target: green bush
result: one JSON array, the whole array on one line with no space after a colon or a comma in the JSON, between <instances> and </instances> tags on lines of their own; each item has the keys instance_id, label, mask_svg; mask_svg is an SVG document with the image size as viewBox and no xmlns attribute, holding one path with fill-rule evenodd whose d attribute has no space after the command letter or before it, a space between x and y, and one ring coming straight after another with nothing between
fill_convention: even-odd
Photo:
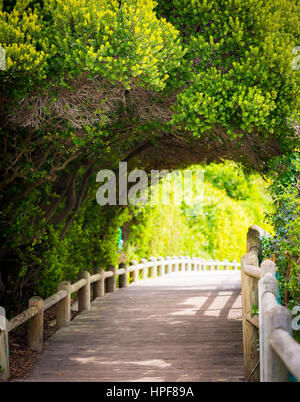
<instances>
[{"instance_id":1,"label":"green bush","mask_svg":"<svg viewBox=\"0 0 300 402\"><path fill-rule=\"evenodd\" d=\"M261 222L262 212L259 207L264 201L255 190L256 182L231 168L208 167L206 188L209 198L204 215L192 220L187 213L187 206L140 211L115 208L99 208L95 201L95 175L101 169L115 169L120 161L129 161L132 167L152 168L186 166L190 163L204 163L224 157L246 162L258 171L274 155L293 151L297 139L295 127L299 113L299 74L291 69L293 47L299 45L299 2L292 0L162 0L157 4L150 0L10 0L0 2L0 46L6 50L6 71L0 70L1 204L0 303L4 305L26 300L34 291L44 296L54 291L57 283L63 279L73 280L79 270L118 261L117 246L118 227L126 223L129 227L127 243L128 256L146 256L150 254L190 254L216 257L226 249L227 258L239 258L244 249L245 226Z\"/></svg>"},{"instance_id":2,"label":"green bush","mask_svg":"<svg viewBox=\"0 0 300 402\"><path fill-rule=\"evenodd\" d=\"M274 209L267 217L274 230L274 237L265 240L264 247L264 256L275 260L278 270L278 277L281 296L281 302L291 309L300 303L300 203L300 188L299 184L300 170L300 157L299 152L294 152L294 154L281 157L275 159L270 166L272 175L272 184L268 187L273 199Z\"/></svg>"},{"instance_id":3,"label":"green bush","mask_svg":"<svg viewBox=\"0 0 300 402\"><path fill-rule=\"evenodd\" d=\"M130 227L130 233L126 243L126 252L129 258L138 258L162 255L180 255L201 256L205 258L227 259L239 261L241 257L246 251L246 236L249 227L254 224L258 224L271 232L271 227L263 223L264 213L269 207L269 197L265 190L263 181L256 175L247 175L241 172L241 167L231 162L224 164L212 164L205 167L193 167L193 169L204 170L205 186L205 201L202 215L201 205L188 205L184 204L167 206L162 205L145 207L137 214L135 224ZM192 207L197 216L190 216L189 212ZM170 191L174 192L174 188Z\"/></svg>"}]
</instances>

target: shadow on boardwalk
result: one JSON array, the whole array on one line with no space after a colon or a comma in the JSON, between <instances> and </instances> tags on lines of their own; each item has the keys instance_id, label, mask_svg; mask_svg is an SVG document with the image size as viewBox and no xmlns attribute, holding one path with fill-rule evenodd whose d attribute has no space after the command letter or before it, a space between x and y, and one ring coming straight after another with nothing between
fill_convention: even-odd
<instances>
[{"instance_id":1,"label":"shadow on boardwalk","mask_svg":"<svg viewBox=\"0 0 300 402\"><path fill-rule=\"evenodd\" d=\"M27 381L130 381L243 381L242 329L241 316L240 271L220 271L218 272L195 272L175 273L155 279L139 282L127 288L93 301L91 310L76 317L71 323L70 327L59 330L47 343L44 350Z\"/></svg>"}]
</instances>

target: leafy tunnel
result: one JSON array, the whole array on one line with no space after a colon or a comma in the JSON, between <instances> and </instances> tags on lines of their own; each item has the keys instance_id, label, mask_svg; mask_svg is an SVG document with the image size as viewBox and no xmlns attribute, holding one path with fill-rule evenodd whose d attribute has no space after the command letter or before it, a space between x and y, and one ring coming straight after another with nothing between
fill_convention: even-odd
<instances>
[{"instance_id":1,"label":"leafy tunnel","mask_svg":"<svg viewBox=\"0 0 300 402\"><path fill-rule=\"evenodd\" d=\"M0 44L5 53L5 68L0 68L1 174L0 303L18 305L38 288L42 294L49 294L56 283L64 278L71 278L78 272L70 266L70 254L84 265L88 261L89 267L114 261L115 230L135 215L129 207L99 208L95 199L96 185L95 176L100 169L116 170L120 161L127 161L130 169L141 168L149 173L151 169L183 169L191 165L231 160L241 163L247 169L267 175L270 170L270 161L279 156L292 154L299 144L299 76L292 52L299 40L299 3L292 0L232 0L194 1L162 0L157 4L151 0L98 1L94 0L34 0L0 1Z\"/></svg>"}]
</instances>

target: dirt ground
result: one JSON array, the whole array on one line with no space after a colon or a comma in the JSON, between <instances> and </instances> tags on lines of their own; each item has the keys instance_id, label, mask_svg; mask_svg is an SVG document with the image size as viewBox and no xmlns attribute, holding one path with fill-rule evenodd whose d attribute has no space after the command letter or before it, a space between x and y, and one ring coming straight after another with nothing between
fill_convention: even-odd
<instances>
[{"instance_id":1,"label":"dirt ground","mask_svg":"<svg viewBox=\"0 0 300 402\"><path fill-rule=\"evenodd\" d=\"M27 327L25 323L24 325L9 333L10 366L10 380L12 381L17 379L21 380L27 376L31 369L37 359L38 353L31 351L27 345ZM55 306L47 310L44 314L44 342L56 332L55 322L56 316ZM72 312L72 318L77 315L75 312Z\"/></svg>"}]
</instances>

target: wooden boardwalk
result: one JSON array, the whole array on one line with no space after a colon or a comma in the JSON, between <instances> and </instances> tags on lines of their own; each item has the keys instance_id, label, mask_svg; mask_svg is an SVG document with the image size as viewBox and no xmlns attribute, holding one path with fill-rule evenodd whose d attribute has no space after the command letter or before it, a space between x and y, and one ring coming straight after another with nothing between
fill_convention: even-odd
<instances>
[{"instance_id":1,"label":"wooden boardwalk","mask_svg":"<svg viewBox=\"0 0 300 402\"><path fill-rule=\"evenodd\" d=\"M240 278L240 271L186 272L174 273L151 280L141 281L95 300L90 311L82 313L74 319L69 327L61 329L49 339L32 372L25 381L163 381L177 382L184 381L243 381L243 365Z\"/></svg>"}]
</instances>

